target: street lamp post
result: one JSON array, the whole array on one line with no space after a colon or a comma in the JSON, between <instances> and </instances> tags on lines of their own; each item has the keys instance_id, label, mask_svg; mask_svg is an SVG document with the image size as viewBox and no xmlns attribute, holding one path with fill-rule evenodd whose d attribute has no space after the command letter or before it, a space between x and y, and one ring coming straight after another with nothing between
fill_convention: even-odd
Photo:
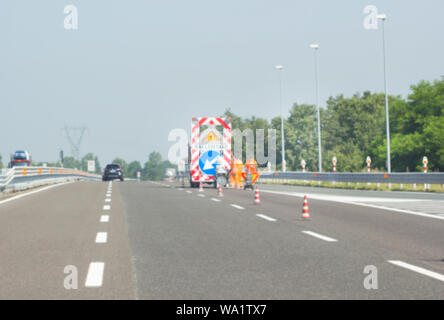
<instances>
[{"instance_id":1,"label":"street lamp post","mask_svg":"<svg viewBox=\"0 0 444 320\"><path fill-rule=\"evenodd\" d=\"M319 48L319 44L310 44L310 48L315 50L315 77L316 97L317 119L318 142L318 168L319 172L322 172L322 159L321 140L321 136L320 115L319 96L318 75L318 64L317 53Z\"/></svg>"},{"instance_id":2,"label":"street lamp post","mask_svg":"<svg viewBox=\"0 0 444 320\"><path fill-rule=\"evenodd\" d=\"M380 20L382 20L382 25L383 55L384 77L384 83L385 101L386 123L386 129L387 151L387 172L390 173L391 171L391 162L390 141L390 137L389 114L388 93L387 84L387 80L386 59L386 55L385 32L385 22L387 18L387 14L378 14L377 17Z\"/></svg>"},{"instance_id":3,"label":"street lamp post","mask_svg":"<svg viewBox=\"0 0 444 320\"><path fill-rule=\"evenodd\" d=\"M281 123L281 135L282 141L281 139L282 147L282 172L286 172L285 150L285 145L284 126L283 114L282 103L282 80L281 71L283 70L283 66L282 65L278 65L274 67L278 70L279 78L279 83L280 99L280 103Z\"/></svg>"}]
</instances>

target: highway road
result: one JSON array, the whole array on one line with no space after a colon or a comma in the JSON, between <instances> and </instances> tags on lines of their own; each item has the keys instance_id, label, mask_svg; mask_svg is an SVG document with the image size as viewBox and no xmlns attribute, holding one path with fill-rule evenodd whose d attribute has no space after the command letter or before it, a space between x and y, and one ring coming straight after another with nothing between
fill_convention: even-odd
<instances>
[{"instance_id":1,"label":"highway road","mask_svg":"<svg viewBox=\"0 0 444 320\"><path fill-rule=\"evenodd\" d=\"M0 299L444 299L444 195L433 194L351 191L268 185L260 186L261 204L254 204L252 191L225 189L223 197L218 197L215 189L207 187L203 192L173 183L128 181L122 182L89 182L70 183L38 189L0 202ZM76 267L78 283L77 289L65 289L66 277L74 274L65 271L66 266ZM366 266L374 266L372 275L377 277L377 290L364 287ZM311 221L300 220L304 194L308 196Z\"/></svg>"}]
</instances>

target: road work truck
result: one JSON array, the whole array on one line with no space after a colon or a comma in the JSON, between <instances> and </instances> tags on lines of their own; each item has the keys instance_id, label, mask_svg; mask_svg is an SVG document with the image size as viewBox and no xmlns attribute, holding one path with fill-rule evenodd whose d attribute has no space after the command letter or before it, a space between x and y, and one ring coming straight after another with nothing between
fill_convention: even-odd
<instances>
[{"instance_id":1,"label":"road work truck","mask_svg":"<svg viewBox=\"0 0 444 320\"><path fill-rule=\"evenodd\" d=\"M222 118L212 117L203 117L201 118L193 118L191 125L191 141L189 147L188 161L189 165L190 183L190 187L198 187L200 183L207 184L211 184L215 187L228 185L228 179L231 168L232 157L231 150L231 130L232 126L231 121L231 117Z\"/></svg>"}]
</instances>

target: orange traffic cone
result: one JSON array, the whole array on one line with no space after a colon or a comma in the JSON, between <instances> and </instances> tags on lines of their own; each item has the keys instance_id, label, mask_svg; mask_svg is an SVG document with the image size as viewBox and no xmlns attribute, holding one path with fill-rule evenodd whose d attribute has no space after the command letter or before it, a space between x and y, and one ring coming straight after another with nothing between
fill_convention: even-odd
<instances>
[{"instance_id":1,"label":"orange traffic cone","mask_svg":"<svg viewBox=\"0 0 444 320\"><path fill-rule=\"evenodd\" d=\"M199 192L203 192L204 190L203 189L203 185L201 181L199 183Z\"/></svg>"},{"instance_id":2,"label":"orange traffic cone","mask_svg":"<svg viewBox=\"0 0 444 320\"><path fill-rule=\"evenodd\" d=\"M261 202L260 200L260 196L258 187L256 187L254 201L255 204L259 204Z\"/></svg>"},{"instance_id":3,"label":"orange traffic cone","mask_svg":"<svg viewBox=\"0 0 444 320\"><path fill-rule=\"evenodd\" d=\"M309 212L308 201L307 196L304 196L304 202L302 211L302 215L301 220L311 220Z\"/></svg>"},{"instance_id":4,"label":"orange traffic cone","mask_svg":"<svg viewBox=\"0 0 444 320\"><path fill-rule=\"evenodd\" d=\"M223 196L222 188L220 184L218 187L218 196L221 197Z\"/></svg>"}]
</instances>

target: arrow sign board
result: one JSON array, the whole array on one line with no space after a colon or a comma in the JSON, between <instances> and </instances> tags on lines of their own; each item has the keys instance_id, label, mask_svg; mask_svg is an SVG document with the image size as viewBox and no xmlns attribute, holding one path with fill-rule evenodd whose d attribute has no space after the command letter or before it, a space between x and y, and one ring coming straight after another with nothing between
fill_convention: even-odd
<instances>
[{"instance_id":1,"label":"arrow sign board","mask_svg":"<svg viewBox=\"0 0 444 320\"><path fill-rule=\"evenodd\" d=\"M209 150L201 155L199 159L199 167L201 171L205 174L210 176L216 174L216 169L217 163L219 159L222 155L218 152L213 150Z\"/></svg>"},{"instance_id":2,"label":"arrow sign board","mask_svg":"<svg viewBox=\"0 0 444 320\"><path fill-rule=\"evenodd\" d=\"M254 185L256 182L259 176L259 174L258 173L254 173L253 175L252 173L252 184ZM244 172L241 174L244 181L247 182L247 174L248 173Z\"/></svg>"}]
</instances>

